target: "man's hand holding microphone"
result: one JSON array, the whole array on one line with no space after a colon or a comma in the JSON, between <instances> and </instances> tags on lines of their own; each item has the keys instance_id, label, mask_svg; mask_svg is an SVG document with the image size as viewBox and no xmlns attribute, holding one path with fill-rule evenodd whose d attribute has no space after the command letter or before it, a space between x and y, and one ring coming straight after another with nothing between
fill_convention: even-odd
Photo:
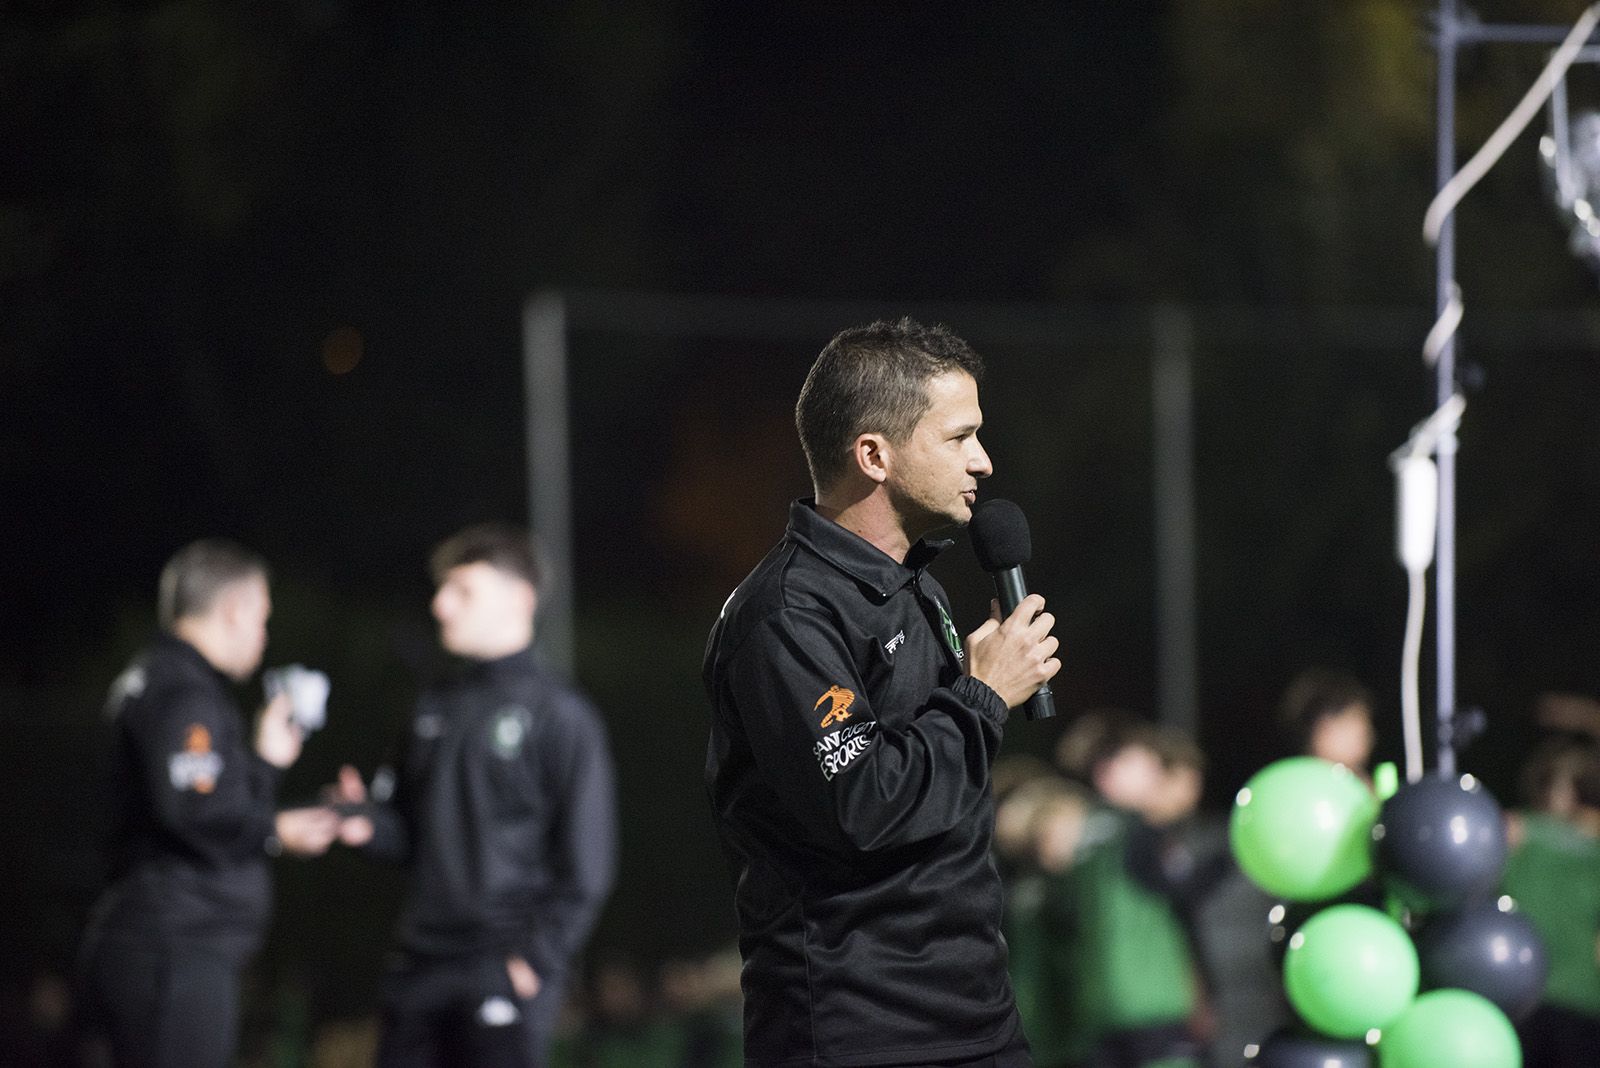
<instances>
[{"instance_id":1,"label":"man's hand holding microphone","mask_svg":"<svg viewBox=\"0 0 1600 1068\"><path fill-rule=\"evenodd\" d=\"M967 637L968 673L994 690L1011 709L1029 701L1061 669L1061 662L1056 656L1060 641L1050 633L1056 618L1044 610L1045 602L1042 596L1033 594L1024 598L1013 612L1002 620L998 601L994 602L992 616Z\"/></svg>"},{"instance_id":2,"label":"man's hand holding microphone","mask_svg":"<svg viewBox=\"0 0 1600 1068\"><path fill-rule=\"evenodd\" d=\"M993 576L997 594L990 619L967 637L968 673L993 688L1011 709L1025 703L1028 720L1051 718L1055 713L1049 682L1061 668L1058 639L1050 634L1056 618L1046 611L1043 597L1027 593L1021 566L1031 559L1031 536L1021 509L1010 501L995 499L975 505L969 531L974 552L981 567Z\"/></svg>"}]
</instances>

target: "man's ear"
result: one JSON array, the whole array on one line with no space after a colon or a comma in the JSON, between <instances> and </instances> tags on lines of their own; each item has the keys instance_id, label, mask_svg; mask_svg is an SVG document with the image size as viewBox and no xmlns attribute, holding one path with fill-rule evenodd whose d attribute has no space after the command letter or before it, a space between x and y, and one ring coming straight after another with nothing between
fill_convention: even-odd
<instances>
[{"instance_id":1,"label":"man's ear","mask_svg":"<svg viewBox=\"0 0 1600 1068\"><path fill-rule=\"evenodd\" d=\"M889 443L883 435L875 433L863 433L855 439L852 449L852 458L859 471L873 482L881 484L887 481L891 459Z\"/></svg>"}]
</instances>

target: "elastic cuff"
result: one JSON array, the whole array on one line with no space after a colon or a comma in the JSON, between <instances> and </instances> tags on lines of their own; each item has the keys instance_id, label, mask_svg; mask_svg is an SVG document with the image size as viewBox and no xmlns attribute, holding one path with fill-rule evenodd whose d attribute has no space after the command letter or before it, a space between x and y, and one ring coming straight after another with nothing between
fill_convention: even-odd
<instances>
[{"instance_id":1,"label":"elastic cuff","mask_svg":"<svg viewBox=\"0 0 1600 1068\"><path fill-rule=\"evenodd\" d=\"M998 693L985 683L970 676L964 675L952 684L951 690L964 702L998 725L1004 725L1009 715L1009 709Z\"/></svg>"}]
</instances>

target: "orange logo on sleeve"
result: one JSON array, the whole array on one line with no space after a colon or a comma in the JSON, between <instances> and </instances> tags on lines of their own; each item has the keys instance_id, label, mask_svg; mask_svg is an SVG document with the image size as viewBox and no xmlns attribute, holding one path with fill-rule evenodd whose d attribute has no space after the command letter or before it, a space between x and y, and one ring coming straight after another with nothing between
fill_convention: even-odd
<instances>
[{"instance_id":1,"label":"orange logo on sleeve","mask_svg":"<svg viewBox=\"0 0 1600 1068\"><path fill-rule=\"evenodd\" d=\"M221 757L213 751L210 730L202 724L191 724L186 728L182 751L169 756L169 778L174 789L206 794L213 792L222 767Z\"/></svg>"},{"instance_id":2,"label":"orange logo on sleeve","mask_svg":"<svg viewBox=\"0 0 1600 1068\"><path fill-rule=\"evenodd\" d=\"M815 702L814 709L821 708L824 702L831 702L830 708L819 725L824 728L850 718L849 709L856 697L852 691L839 686L832 686Z\"/></svg>"},{"instance_id":3,"label":"orange logo on sleeve","mask_svg":"<svg viewBox=\"0 0 1600 1068\"><path fill-rule=\"evenodd\" d=\"M201 757L212 753L211 736L208 728L200 724L193 724L188 729L185 748L188 753ZM215 775L202 773L193 778L192 788L198 793L207 794L213 792L215 785Z\"/></svg>"}]
</instances>

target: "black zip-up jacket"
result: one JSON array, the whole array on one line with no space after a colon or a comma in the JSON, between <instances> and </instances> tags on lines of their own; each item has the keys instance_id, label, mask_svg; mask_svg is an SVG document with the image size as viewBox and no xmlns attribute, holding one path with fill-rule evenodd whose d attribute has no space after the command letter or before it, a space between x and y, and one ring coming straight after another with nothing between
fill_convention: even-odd
<instances>
[{"instance_id":1,"label":"black zip-up jacket","mask_svg":"<svg viewBox=\"0 0 1600 1068\"><path fill-rule=\"evenodd\" d=\"M808 499L792 505L787 536L731 595L709 639L703 674L713 711L706 775L715 819L734 872L742 957L747 1063L754 1065L895 1065L984 1056L1004 1048L1019 1027L1005 967L1001 886L990 852L993 812L989 777L1008 710L994 690L963 673L961 648L943 589L924 569L944 544L917 543L903 565L816 511Z\"/></svg>"},{"instance_id":2,"label":"black zip-up jacket","mask_svg":"<svg viewBox=\"0 0 1600 1068\"><path fill-rule=\"evenodd\" d=\"M419 701L393 801L370 807L376 832L367 852L410 864L411 881L400 923L399 946L411 956L426 959L490 954L523 956L542 978L559 978L586 938L613 883L616 846L614 772L600 715L578 691L538 667L529 652L472 665L460 677L428 690Z\"/></svg>"},{"instance_id":3,"label":"black zip-up jacket","mask_svg":"<svg viewBox=\"0 0 1600 1068\"><path fill-rule=\"evenodd\" d=\"M113 730L111 881L91 917L91 939L107 935L176 948L200 948L242 962L257 949L271 914L267 845L273 838L278 770L260 758L247 740L245 721L226 680L195 648L175 636L161 635L114 683L106 706Z\"/></svg>"}]
</instances>

